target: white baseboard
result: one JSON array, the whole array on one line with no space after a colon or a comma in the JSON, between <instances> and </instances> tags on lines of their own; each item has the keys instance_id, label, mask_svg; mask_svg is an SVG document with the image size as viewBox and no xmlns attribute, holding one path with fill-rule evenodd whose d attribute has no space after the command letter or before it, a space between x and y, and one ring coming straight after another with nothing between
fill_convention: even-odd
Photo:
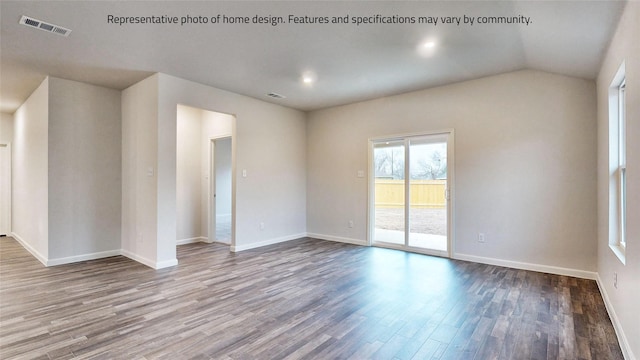
<instances>
[{"instance_id":1,"label":"white baseboard","mask_svg":"<svg viewBox=\"0 0 640 360\"><path fill-rule=\"evenodd\" d=\"M588 271L553 266L528 263L492 258L482 257L478 256L456 253L451 257L454 259L492 265L507 267L511 268L541 272L559 275L575 277L593 280L597 279L597 273Z\"/></svg>"},{"instance_id":2,"label":"white baseboard","mask_svg":"<svg viewBox=\"0 0 640 360\"><path fill-rule=\"evenodd\" d=\"M323 240L345 243L363 246L367 246L368 244L366 240L334 236L314 233L307 233L307 237Z\"/></svg>"},{"instance_id":3,"label":"white baseboard","mask_svg":"<svg viewBox=\"0 0 640 360\"><path fill-rule=\"evenodd\" d=\"M50 259L46 261L46 266L54 266L72 263L83 261L92 260L103 258L116 256L121 255L121 251L119 250L112 250L100 252L79 255L61 258L54 259Z\"/></svg>"},{"instance_id":4,"label":"white baseboard","mask_svg":"<svg viewBox=\"0 0 640 360\"><path fill-rule=\"evenodd\" d=\"M227 242L216 240L212 241L205 241L205 243L210 244L218 244L230 246L232 244L229 242Z\"/></svg>"},{"instance_id":5,"label":"white baseboard","mask_svg":"<svg viewBox=\"0 0 640 360\"><path fill-rule=\"evenodd\" d=\"M607 292L598 273L596 280L605 305L606 309L611 320L623 354L625 360L636 360L629 343L623 330L616 313L613 305L610 300Z\"/></svg>"},{"instance_id":6,"label":"white baseboard","mask_svg":"<svg viewBox=\"0 0 640 360\"><path fill-rule=\"evenodd\" d=\"M266 246L298 239L306 237L308 235L305 233L299 233L301 234L296 234L267 240L255 243L246 244L240 245L233 245L230 247L230 251L237 252Z\"/></svg>"},{"instance_id":7,"label":"white baseboard","mask_svg":"<svg viewBox=\"0 0 640 360\"><path fill-rule=\"evenodd\" d=\"M45 266L49 266L47 264L47 258L41 254L28 243L23 239L16 233L12 231L11 236L13 238L21 244L23 248L24 248L33 256L38 260Z\"/></svg>"},{"instance_id":8,"label":"white baseboard","mask_svg":"<svg viewBox=\"0 0 640 360\"><path fill-rule=\"evenodd\" d=\"M157 269L174 266L178 264L177 259L174 259L157 262L148 259L133 253L124 249L111 250L107 251L86 254L54 259L48 259L37 251L19 235L12 231L11 236L26 250L46 267L66 264L115 256L122 255L152 268Z\"/></svg>"},{"instance_id":9,"label":"white baseboard","mask_svg":"<svg viewBox=\"0 0 640 360\"><path fill-rule=\"evenodd\" d=\"M208 242L208 238L206 237L194 237L192 238L180 239L176 241L176 245L181 245L194 243L201 242Z\"/></svg>"},{"instance_id":10,"label":"white baseboard","mask_svg":"<svg viewBox=\"0 0 640 360\"><path fill-rule=\"evenodd\" d=\"M160 269L177 265L178 263L177 259L165 260L166 261L156 262L146 258L124 249L121 249L121 255L129 258L135 261L157 270Z\"/></svg>"},{"instance_id":11,"label":"white baseboard","mask_svg":"<svg viewBox=\"0 0 640 360\"><path fill-rule=\"evenodd\" d=\"M134 253L125 249L121 249L121 255L147 266L155 269L155 261L153 261L144 257Z\"/></svg>"},{"instance_id":12,"label":"white baseboard","mask_svg":"<svg viewBox=\"0 0 640 360\"><path fill-rule=\"evenodd\" d=\"M166 260L158 262L155 263L155 265L154 269L157 269L155 270L171 267L178 265L178 261L177 258L173 258L175 259Z\"/></svg>"}]
</instances>

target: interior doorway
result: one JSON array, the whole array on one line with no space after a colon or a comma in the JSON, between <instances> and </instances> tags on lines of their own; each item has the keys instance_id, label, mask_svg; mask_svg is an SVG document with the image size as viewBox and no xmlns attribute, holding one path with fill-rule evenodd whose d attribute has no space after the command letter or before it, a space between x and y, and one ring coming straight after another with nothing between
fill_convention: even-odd
<instances>
[{"instance_id":1,"label":"interior doorway","mask_svg":"<svg viewBox=\"0 0 640 360\"><path fill-rule=\"evenodd\" d=\"M370 145L371 163L370 223L369 239L371 245L392 248L441 256L450 257L452 240L451 233L453 157L453 131L448 132L372 140Z\"/></svg>"},{"instance_id":2,"label":"interior doorway","mask_svg":"<svg viewBox=\"0 0 640 360\"><path fill-rule=\"evenodd\" d=\"M234 245L234 203L235 199L234 176L234 143L233 134L236 116L184 105L177 105L176 156L176 244L181 245L195 242L220 243L227 245Z\"/></svg>"},{"instance_id":3,"label":"interior doorway","mask_svg":"<svg viewBox=\"0 0 640 360\"><path fill-rule=\"evenodd\" d=\"M210 139L210 189L209 193L211 197L209 203L209 240L226 244L231 244L232 206L232 137L223 137Z\"/></svg>"},{"instance_id":4,"label":"interior doorway","mask_svg":"<svg viewBox=\"0 0 640 360\"><path fill-rule=\"evenodd\" d=\"M12 176L11 155L11 144L0 144L0 236L9 236L11 232L11 180Z\"/></svg>"}]
</instances>

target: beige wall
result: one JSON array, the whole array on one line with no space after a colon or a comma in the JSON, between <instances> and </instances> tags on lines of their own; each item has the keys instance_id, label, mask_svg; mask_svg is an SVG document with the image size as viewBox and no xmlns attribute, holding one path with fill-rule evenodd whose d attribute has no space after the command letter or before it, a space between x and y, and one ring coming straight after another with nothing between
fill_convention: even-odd
<instances>
[{"instance_id":1,"label":"beige wall","mask_svg":"<svg viewBox=\"0 0 640 360\"><path fill-rule=\"evenodd\" d=\"M13 217L13 231L17 238L47 266L119 254L120 245L120 195L121 191L120 92L113 90L72 81L48 77L14 115L13 162Z\"/></svg>"},{"instance_id":2,"label":"beige wall","mask_svg":"<svg viewBox=\"0 0 640 360\"><path fill-rule=\"evenodd\" d=\"M177 106L177 115L176 185L177 207L177 238L179 242L204 236L202 231L203 211L201 205L203 196L201 175L202 159L202 111L193 107Z\"/></svg>"},{"instance_id":3,"label":"beige wall","mask_svg":"<svg viewBox=\"0 0 640 360\"><path fill-rule=\"evenodd\" d=\"M235 115L233 153L236 172L246 168L248 174L246 178L234 174L236 183L235 238L232 250L240 250L304 236L306 228L306 128L305 113L163 74L156 74L122 92L123 131L123 253L156 269L176 264L177 212L176 174L177 148L177 105L182 104L207 110ZM153 176L147 176L148 168L154 168ZM266 225L262 231L259 226L261 222Z\"/></svg>"},{"instance_id":4,"label":"beige wall","mask_svg":"<svg viewBox=\"0 0 640 360\"><path fill-rule=\"evenodd\" d=\"M41 84L20 107L14 115L14 136L12 146L13 177L12 182L12 231L16 238L42 262L46 264L49 255L48 250L49 229L48 208L49 191L48 178L48 142L49 104L49 78L46 78Z\"/></svg>"},{"instance_id":5,"label":"beige wall","mask_svg":"<svg viewBox=\"0 0 640 360\"><path fill-rule=\"evenodd\" d=\"M374 137L455 129L455 156L454 213L455 256L482 261L497 260L562 268L581 276L595 276L596 250L595 227L596 187L596 115L594 82L536 71L519 71L457 84L313 112L309 114L308 131L308 149L307 200L308 232L323 237L365 242L367 238L367 179L356 176L358 170L368 170L368 139ZM486 233L486 244L477 243L478 232ZM354 220L354 228L348 228L348 220Z\"/></svg>"},{"instance_id":6,"label":"beige wall","mask_svg":"<svg viewBox=\"0 0 640 360\"><path fill-rule=\"evenodd\" d=\"M48 167L49 195L49 263L74 261L75 257L92 255L99 258L105 252L119 253L121 232L121 122L120 91L73 81L49 77Z\"/></svg>"},{"instance_id":7,"label":"beige wall","mask_svg":"<svg viewBox=\"0 0 640 360\"><path fill-rule=\"evenodd\" d=\"M640 357L640 312L638 308L640 301L640 220L640 175L637 171L640 167L640 126L640 42L637 37L640 32L640 3L631 1L627 5L602 65L597 81L598 97L598 254L597 263L601 289L627 359L634 359ZM625 62L627 91L627 123L628 215L626 264L622 263L609 247L609 181L610 177L609 164L609 120L608 91L614 76L623 61ZM618 284L617 288L613 286L614 274L617 274Z\"/></svg>"},{"instance_id":8,"label":"beige wall","mask_svg":"<svg viewBox=\"0 0 640 360\"><path fill-rule=\"evenodd\" d=\"M13 142L13 118L14 118L12 114L4 113L0 113L0 143L6 144Z\"/></svg>"},{"instance_id":9,"label":"beige wall","mask_svg":"<svg viewBox=\"0 0 640 360\"><path fill-rule=\"evenodd\" d=\"M0 113L0 235L11 236L11 180L12 176L11 171L12 166L11 161L11 144L13 140L13 114Z\"/></svg>"},{"instance_id":10,"label":"beige wall","mask_svg":"<svg viewBox=\"0 0 640 360\"><path fill-rule=\"evenodd\" d=\"M158 75L156 74L124 90L121 95L122 117L122 253L127 256L152 267L157 267L157 201L156 197L157 185L156 179L157 173L157 131L158 101Z\"/></svg>"},{"instance_id":11,"label":"beige wall","mask_svg":"<svg viewBox=\"0 0 640 360\"><path fill-rule=\"evenodd\" d=\"M165 205L158 209L158 256L162 259L175 258L176 214L175 172L176 160L176 105L181 104L236 116L233 150L236 166L234 170L236 206L235 211L235 241L231 250L240 250L304 236L306 229L306 128L305 113L163 74L159 74L160 82L158 129L158 203ZM243 169L247 170L247 177L240 176ZM264 223L264 229L260 230L260 223Z\"/></svg>"}]
</instances>

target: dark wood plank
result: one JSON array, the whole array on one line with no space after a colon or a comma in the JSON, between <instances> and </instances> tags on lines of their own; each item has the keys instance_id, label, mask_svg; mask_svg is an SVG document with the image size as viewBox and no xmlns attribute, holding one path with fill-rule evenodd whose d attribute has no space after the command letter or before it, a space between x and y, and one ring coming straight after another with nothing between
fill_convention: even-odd
<instances>
[{"instance_id":1,"label":"dark wood plank","mask_svg":"<svg viewBox=\"0 0 640 360\"><path fill-rule=\"evenodd\" d=\"M116 257L48 268L44 267L11 238L0 238L0 359L258 359L482 359L623 359L614 331L595 281L451 260L385 249L362 247L310 239L303 239L235 254L219 244L191 244L178 247L179 266L156 271L123 257Z\"/></svg>"}]
</instances>

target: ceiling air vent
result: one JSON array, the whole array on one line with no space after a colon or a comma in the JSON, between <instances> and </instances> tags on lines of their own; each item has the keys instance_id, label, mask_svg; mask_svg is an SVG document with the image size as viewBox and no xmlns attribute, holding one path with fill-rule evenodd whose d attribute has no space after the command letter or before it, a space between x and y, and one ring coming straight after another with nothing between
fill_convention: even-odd
<instances>
[{"instance_id":1,"label":"ceiling air vent","mask_svg":"<svg viewBox=\"0 0 640 360\"><path fill-rule=\"evenodd\" d=\"M22 16L19 22L20 24L48 32L56 34L67 37L70 33L72 31L63 27L51 24L32 18L26 16Z\"/></svg>"},{"instance_id":2,"label":"ceiling air vent","mask_svg":"<svg viewBox=\"0 0 640 360\"><path fill-rule=\"evenodd\" d=\"M283 95L271 92L265 95L275 99L282 99L287 98Z\"/></svg>"}]
</instances>

